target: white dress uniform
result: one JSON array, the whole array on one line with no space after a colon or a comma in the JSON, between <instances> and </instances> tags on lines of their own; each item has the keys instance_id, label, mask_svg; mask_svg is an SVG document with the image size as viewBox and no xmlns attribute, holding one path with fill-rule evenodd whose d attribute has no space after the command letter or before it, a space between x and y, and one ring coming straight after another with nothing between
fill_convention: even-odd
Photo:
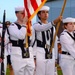
<instances>
[{"instance_id":1,"label":"white dress uniform","mask_svg":"<svg viewBox=\"0 0 75 75\"><path fill-rule=\"evenodd\" d=\"M75 40L69 34L71 34L72 36L75 37L73 36L73 32L69 32L65 28L64 31L61 34L60 36L61 50L62 50L62 54L61 53L59 58L59 64L60 64L63 73L63 75L75 75ZM75 22L73 19L69 19L69 18L64 19L64 21L63 21L65 23L67 22L68 23L68 22L73 22L73 21ZM67 32L68 32L68 33ZM69 34L68 34L69 33Z\"/></svg>"},{"instance_id":2,"label":"white dress uniform","mask_svg":"<svg viewBox=\"0 0 75 75\"><path fill-rule=\"evenodd\" d=\"M35 75L55 75L54 72L55 74L54 70L55 72L55 59L57 55L56 56L57 50L57 41L56 39L55 45L52 51L52 59L45 59L45 51L44 47L41 47L37 46L37 40L36 43L36 47L34 48L36 51L36 71ZM35 34L37 39L38 40L42 42L43 41L42 37L42 33L41 32L43 31L50 30L51 27L52 29L52 25L50 21L48 24L41 23L41 26L39 23L35 23L33 26L34 30L35 30ZM49 41L48 39L47 41L47 36L45 31L46 45L47 43L50 47L50 39L51 39L49 35ZM53 28L53 36L55 32L55 28ZM50 33L48 33L49 34L50 36Z\"/></svg>"},{"instance_id":3,"label":"white dress uniform","mask_svg":"<svg viewBox=\"0 0 75 75\"><path fill-rule=\"evenodd\" d=\"M61 34L60 38L60 42L62 47L61 50L68 53L64 54L61 54L60 57L60 65L62 69L63 75L75 75L75 42L70 36L67 32L64 32L67 30L64 30ZM72 31L70 34L74 35L73 34ZM70 53L70 55L66 54L69 53Z\"/></svg>"},{"instance_id":4,"label":"white dress uniform","mask_svg":"<svg viewBox=\"0 0 75 75\"><path fill-rule=\"evenodd\" d=\"M28 58L22 58L22 51L20 47L16 46L13 46L12 44L11 53L11 61L14 72L15 75L33 75L35 66L34 61L33 54L33 50L31 46L29 46L29 51L30 57ZM22 40L26 38L26 27L24 27L22 26L19 30L18 27L15 23L13 23L9 26L8 30L10 35L10 39L16 41L20 40L18 39ZM30 38L31 40L31 44L29 45L32 45L32 43L34 40L33 34ZM26 40L23 41L26 42ZM33 30L32 31L33 33Z\"/></svg>"}]
</instances>

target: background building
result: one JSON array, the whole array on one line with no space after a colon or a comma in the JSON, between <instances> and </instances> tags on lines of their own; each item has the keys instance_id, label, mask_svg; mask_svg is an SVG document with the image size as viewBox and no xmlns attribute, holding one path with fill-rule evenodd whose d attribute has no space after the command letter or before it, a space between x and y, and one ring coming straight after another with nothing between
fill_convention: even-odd
<instances>
[{"instance_id":1,"label":"background building","mask_svg":"<svg viewBox=\"0 0 75 75\"><path fill-rule=\"evenodd\" d=\"M64 0L48 0L48 1L45 5L49 6L50 8L49 17L48 21L52 21L53 20L59 16L63 5ZM66 6L63 14L63 18L70 17L74 17L75 19L75 0L67 0ZM61 25L59 29L58 36L59 36L63 29L62 30L62 26Z\"/></svg>"},{"instance_id":2,"label":"background building","mask_svg":"<svg viewBox=\"0 0 75 75\"><path fill-rule=\"evenodd\" d=\"M49 20L50 21L51 21L60 15L60 14L64 0L48 0L48 1L45 5L49 6L50 8L49 17L50 15ZM75 17L75 0L67 0L66 6L64 11L63 18L70 17Z\"/></svg>"}]
</instances>

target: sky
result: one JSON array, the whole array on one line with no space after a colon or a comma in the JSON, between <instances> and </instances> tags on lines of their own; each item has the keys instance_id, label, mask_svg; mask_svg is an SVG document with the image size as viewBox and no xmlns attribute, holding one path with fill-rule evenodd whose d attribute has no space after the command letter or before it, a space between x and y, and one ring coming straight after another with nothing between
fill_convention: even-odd
<instances>
[{"instance_id":1,"label":"sky","mask_svg":"<svg viewBox=\"0 0 75 75\"><path fill-rule=\"evenodd\" d=\"M24 4L23 0L1 0L0 3L0 20L2 23L3 19L3 14L5 9L6 13L6 21L11 21L12 22L16 21L15 11L15 7L20 6L24 6ZM33 21L34 23L34 18Z\"/></svg>"}]
</instances>

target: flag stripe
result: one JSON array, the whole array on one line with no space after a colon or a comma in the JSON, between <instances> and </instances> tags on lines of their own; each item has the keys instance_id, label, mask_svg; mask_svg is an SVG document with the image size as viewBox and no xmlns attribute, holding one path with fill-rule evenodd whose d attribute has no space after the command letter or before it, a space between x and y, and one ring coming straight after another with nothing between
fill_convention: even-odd
<instances>
[{"instance_id":1,"label":"flag stripe","mask_svg":"<svg viewBox=\"0 0 75 75\"><path fill-rule=\"evenodd\" d=\"M43 2L41 2L41 3L36 10L30 17L29 20L31 20L37 13L47 0L43 0ZM38 4L39 4L39 3L38 2Z\"/></svg>"},{"instance_id":2,"label":"flag stripe","mask_svg":"<svg viewBox=\"0 0 75 75\"><path fill-rule=\"evenodd\" d=\"M42 2L41 0L36 0L36 1L38 5L39 7Z\"/></svg>"},{"instance_id":3,"label":"flag stripe","mask_svg":"<svg viewBox=\"0 0 75 75\"><path fill-rule=\"evenodd\" d=\"M27 33L29 37L31 34L31 23L30 22L32 19L37 13L40 9L45 3L47 0L24 0L25 12L26 12L25 15L27 12L28 18L27 29Z\"/></svg>"},{"instance_id":4,"label":"flag stripe","mask_svg":"<svg viewBox=\"0 0 75 75\"><path fill-rule=\"evenodd\" d=\"M34 16L35 16L38 11L44 4L47 0L24 0L24 5L29 18L30 21Z\"/></svg>"},{"instance_id":5,"label":"flag stripe","mask_svg":"<svg viewBox=\"0 0 75 75\"><path fill-rule=\"evenodd\" d=\"M27 0L27 6L30 13L30 17L34 12L34 10L30 0Z\"/></svg>"},{"instance_id":6,"label":"flag stripe","mask_svg":"<svg viewBox=\"0 0 75 75\"><path fill-rule=\"evenodd\" d=\"M27 0L24 0L24 4L28 17L30 17L30 13L28 8L27 5L27 3L28 5Z\"/></svg>"},{"instance_id":7,"label":"flag stripe","mask_svg":"<svg viewBox=\"0 0 75 75\"><path fill-rule=\"evenodd\" d=\"M31 2L32 8L33 6L33 8L35 12L38 7L36 0L30 0Z\"/></svg>"},{"instance_id":8,"label":"flag stripe","mask_svg":"<svg viewBox=\"0 0 75 75\"><path fill-rule=\"evenodd\" d=\"M42 3L44 0L41 0Z\"/></svg>"}]
</instances>

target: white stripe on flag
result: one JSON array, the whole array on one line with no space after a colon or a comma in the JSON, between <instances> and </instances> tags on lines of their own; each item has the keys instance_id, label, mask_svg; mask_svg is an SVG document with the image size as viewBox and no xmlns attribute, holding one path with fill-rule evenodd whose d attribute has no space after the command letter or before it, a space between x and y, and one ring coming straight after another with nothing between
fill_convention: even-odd
<instances>
[{"instance_id":1,"label":"white stripe on flag","mask_svg":"<svg viewBox=\"0 0 75 75\"><path fill-rule=\"evenodd\" d=\"M27 0L28 5L27 3L28 9L31 15L34 13L34 10L31 4L30 0Z\"/></svg>"},{"instance_id":2,"label":"white stripe on flag","mask_svg":"<svg viewBox=\"0 0 75 75\"><path fill-rule=\"evenodd\" d=\"M42 0L36 0L38 7L39 7L42 2L40 1Z\"/></svg>"}]
</instances>

